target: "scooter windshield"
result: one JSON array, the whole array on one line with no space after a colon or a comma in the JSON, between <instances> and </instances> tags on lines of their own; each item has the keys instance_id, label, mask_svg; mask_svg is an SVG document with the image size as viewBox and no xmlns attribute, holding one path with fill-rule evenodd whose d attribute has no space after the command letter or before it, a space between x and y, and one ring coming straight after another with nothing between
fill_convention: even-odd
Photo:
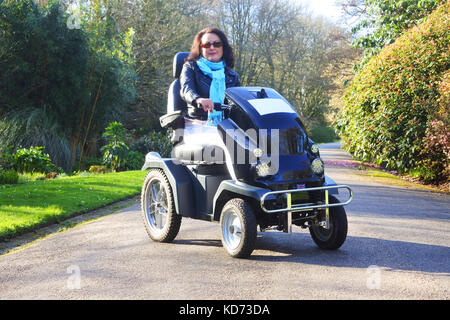
<instances>
[{"instance_id":1,"label":"scooter windshield","mask_svg":"<svg viewBox=\"0 0 450 320\"><path fill-rule=\"evenodd\" d=\"M246 132L253 130L258 137L264 137L258 139L259 148L267 150L267 154L276 155L300 155L304 154L307 138L304 127L293 107L279 94L274 90L269 88L251 87L234 87L227 89L226 93L228 100L232 102L235 106L231 111L230 117L236 124L240 128Z\"/></svg>"},{"instance_id":2,"label":"scooter windshield","mask_svg":"<svg viewBox=\"0 0 450 320\"><path fill-rule=\"evenodd\" d=\"M293 127L295 128L280 130L279 135L279 155L298 155L303 154L304 150L305 137L303 131L297 127Z\"/></svg>"}]
</instances>

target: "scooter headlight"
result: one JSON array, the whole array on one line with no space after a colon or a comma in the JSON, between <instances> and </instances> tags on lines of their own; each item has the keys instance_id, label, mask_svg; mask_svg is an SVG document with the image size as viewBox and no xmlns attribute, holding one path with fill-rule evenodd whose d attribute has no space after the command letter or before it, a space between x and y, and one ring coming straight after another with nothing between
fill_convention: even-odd
<instances>
[{"instance_id":1,"label":"scooter headlight","mask_svg":"<svg viewBox=\"0 0 450 320\"><path fill-rule=\"evenodd\" d=\"M257 175L261 177L265 177L269 175L270 173L270 168L269 163L261 162L259 162L256 166L256 171Z\"/></svg>"},{"instance_id":2,"label":"scooter headlight","mask_svg":"<svg viewBox=\"0 0 450 320\"><path fill-rule=\"evenodd\" d=\"M313 144L311 147L311 152L314 154L318 154L319 150L319 148L317 144Z\"/></svg>"},{"instance_id":3,"label":"scooter headlight","mask_svg":"<svg viewBox=\"0 0 450 320\"><path fill-rule=\"evenodd\" d=\"M312 171L316 174L322 174L324 171L324 165L323 161L319 158L317 158L312 161L311 166Z\"/></svg>"},{"instance_id":4,"label":"scooter headlight","mask_svg":"<svg viewBox=\"0 0 450 320\"><path fill-rule=\"evenodd\" d=\"M253 151L254 156L258 158L262 157L263 155L263 150L259 148L255 148Z\"/></svg>"}]
</instances>

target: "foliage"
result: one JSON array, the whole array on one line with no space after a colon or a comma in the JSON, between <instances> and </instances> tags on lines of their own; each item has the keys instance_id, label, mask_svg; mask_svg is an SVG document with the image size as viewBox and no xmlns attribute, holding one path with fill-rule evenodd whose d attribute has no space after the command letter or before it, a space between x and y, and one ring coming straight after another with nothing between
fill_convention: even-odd
<instances>
[{"instance_id":1,"label":"foliage","mask_svg":"<svg viewBox=\"0 0 450 320\"><path fill-rule=\"evenodd\" d=\"M419 161L418 169L421 176L427 181L447 182L448 178L450 175L450 133L447 126L445 125L443 121L436 120L432 120L427 127L423 141L423 148L420 153L421 162Z\"/></svg>"},{"instance_id":2,"label":"foliage","mask_svg":"<svg viewBox=\"0 0 450 320\"><path fill-rule=\"evenodd\" d=\"M6 170L13 169L14 167L14 153L13 151L14 147L12 146L7 146L9 147L5 148L4 152L0 153L0 169Z\"/></svg>"},{"instance_id":3,"label":"foliage","mask_svg":"<svg viewBox=\"0 0 450 320\"><path fill-rule=\"evenodd\" d=\"M432 134L440 129L433 127L432 122L442 100L440 87L444 74L450 67L449 46L450 48L450 29L448 15L450 2L441 6L428 17L424 22L410 30L375 56L360 70L344 96L345 106L339 118L338 127L346 148L349 152L362 161L373 161L388 168L403 172L414 169L432 159L432 153L426 155L422 152L426 133ZM435 179L443 179L442 172ZM448 109L448 103L441 108Z\"/></svg>"},{"instance_id":4,"label":"foliage","mask_svg":"<svg viewBox=\"0 0 450 320\"><path fill-rule=\"evenodd\" d=\"M129 105L121 122L128 128L140 128L142 136L154 130L160 130L159 117L166 113L167 91L172 79L173 56L180 51L189 51L195 33L206 27L217 26L225 31L234 49L236 58L235 69L239 74L242 85L270 86L276 89L292 103L308 126L319 125L328 121L324 114L331 114L330 101L331 94L342 84L333 81L346 65L353 66L355 51L348 42L348 35L342 29L330 22L319 18L314 18L303 8L287 0L270 1L266 0L217 0L212 3L192 0L138 0L134 1L118 1L112 14L121 30L134 29L133 51L136 57L136 72L139 78L136 103Z\"/></svg>"},{"instance_id":5,"label":"foliage","mask_svg":"<svg viewBox=\"0 0 450 320\"><path fill-rule=\"evenodd\" d=\"M341 68L353 64L354 52L348 42L348 34L334 24L319 18L314 18L303 8L287 0L218 0L213 2L192 0L139 0L131 1L109 0L56 0L42 1L38 4L31 0L2 0L0 4L0 119L0 151L7 146L44 146L53 161L67 172L89 168L88 158L99 157L103 129L112 121L120 121L127 129L136 128L136 140L160 128L158 118L166 112L167 90L172 79L172 63L175 53L189 50L195 33L212 23L225 30L236 52L236 69L244 85L272 86L292 103L309 128L327 123L328 118L323 116L332 114L330 98L332 93L344 87L335 80ZM162 135L148 146L166 156L170 155L171 146Z\"/></svg>"},{"instance_id":6,"label":"foliage","mask_svg":"<svg viewBox=\"0 0 450 320\"><path fill-rule=\"evenodd\" d=\"M392 43L408 29L415 25L419 24L422 20L441 4L445 3L448 0L366 0L360 1L348 0L343 3L346 12L356 11L358 15L363 17L357 25L352 28L352 32L357 36L353 44L358 47L364 48L364 58L361 65L364 65L370 57L376 54L385 46Z\"/></svg>"},{"instance_id":7,"label":"foliage","mask_svg":"<svg viewBox=\"0 0 450 320\"><path fill-rule=\"evenodd\" d=\"M63 154L69 142L61 133L65 127L58 119L65 118L71 108L70 103L73 98L77 96L76 92L83 92L81 83L78 78L83 69L82 61L84 45L84 40L78 32L69 32L65 27L62 15L56 3L52 2L44 10L29 0L21 1L8 0L0 3L0 29L2 33L0 40L0 97L0 148L10 145L21 145L26 146L39 145L48 146L52 153L61 165L67 164L69 158Z\"/></svg>"},{"instance_id":8,"label":"foliage","mask_svg":"<svg viewBox=\"0 0 450 320\"><path fill-rule=\"evenodd\" d=\"M172 143L166 133L162 132L150 132L148 136L141 137L141 138L129 146L127 140L128 132L120 122L112 122L105 130L104 136L107 142L101 149L104 154L103 159L103 163L114 170L138 170L143 166L145 159L144 155L151 151L155 151L159 153L164 157L170 157L172 147Z\"/></svg>"},{"instance_id":9,"label":"foliage","mask_svg":"<svg viewBox=\"0 0 450 320\"><path fill-rule=\"evenodd\" d=\"M89 167L89 172L95 174L103 174L107 172L107 167L103 165L93 165Z\"/></svg>"},{"instance_id":10,"label":"foliage","mask_svg":"<svg viewBox=\"0 0 450 320\"><path fill-rule=\"evenodd\" d=\"M326 126L318 126L320 127L316 127L312 128L309 132L309 135L310 139L314 141L316 143L323 143L332 142L338 140L338 138L336 135L334 128Z\"/></svg>"},{"instance_id":11,"label":"foliage","mask_svg":"<svg viewBox=\"0 0 450 320\"><path fill-rule=\"evenodd\" d=\"M107 143L100 149L103 153L103 160L104 164L111 168L115 171L124 166L126 163L129 147L125 141L125 129L121 123L114 121L105 129L103 136L106 140Z\"/></svg>"},{"instance_id":12,"label":"foliage","mask_svg":"<svg viewBox=\"0 0 450 320\"><path fill-rule=\"evenodd\" d=\"M6 171L0 171L0 185L7 184L17 184L19 179L19 175L18 174L15 170L11 169L10 169Z\"/></svg>"},{"instance_id":13,"label":"foliage","mask_svg":"<svg viewBox=\"0 0 450 320\"><path fill-rule=\"evenodd\" d=\"M201 11L206 9L199 0L135 0L133 1L116 1L112 15L122 30L133 28L134 32L133 50L136 62L135 67L136 73L139 77L139 81L136 86L137 94L135 103L129 105L122 118L122 122L128 128L142 128L145 133L160 128L159 117L166 113L167 91L173 79L172 63L174 55L180 51L189 51L193 37L201 28L200 21L204 20L201 16Z\"/></svg>"},{"instance_id":14,"label":"foliage","mask_svg":"<svg viewBox=\"0 0 450 320\"><path fill-rule=\"evenodd\" d=\"M145 156L141 153L136 151L130 150L127 155L125 169L128 170L139 170L141 169L143 165L145 160Z\"/></svg>"},{"instance_id":15,"label":"foliage","mask_svg":"<svg viewBox=\"0 0 450 320\"><path fill-rule=\"evenodd\" d=\"M440 87L440 97L437 102L439 107L433 114L429 121L424 137L422 141L423 147L419 154L419 158L418 169L424 179L430 181L447 182L450 176L450 132L448 128L450 128L450 69L444 75Z\"/></svg>"},{"instance_id":16,"label":"foliage","mask_svg":"<svg viewBox=\"0 0 450 320\"><path fill-rule=\"evenodd\" d=\"M29 148L21 148L16 151L13 156L14 157L13 164L14 162L14 167L18 172L22 173L26 172L31 173L47 173L57 171L62 171L58 168L51 162L49 155L43 152L44 147L31 147Z\"/></svg>"},{"instance_id":17,"label":"foliage","mask_svg":"<svg viewBox=\"0 0 450 320\"><path fill-rule=\"evenodd\" d=\"M348 36L342 29L328 21L311 17L304 8L289 1L252 0L220 0L211 19L218 21L221 28L226 32L234 46L236 57L236 69L244 86L268 86L274 88L290 102L298 112L305 124L309 128L327 123L326 114L332 112L330 105L331 94L339 87L333 80L344 69L346 64L352 65L355 54L348 42Z\"/></svg>"},{"instance_id":18,"label":"foliage","mask_svg":"<svg viewBox=\"0 0 450 320\"><path fill-rule=\"evenodd\" d=\"M67 22L73 13L66 13L59 1L52 0L42 6L36 4L31 0L6 0L0 2L0 70L0 150L9 145L21 145L27 147L34 145L44 146L56 163L67 171L70 171L76 159L97 153L96 144L106 123L120 114L127 104L133 101L135 93L135 74L133 69L132 42L132 32L119 33L103 1L90 1L90 6L79 8L80 25L74 28Z\"/></svg>"},{"instance_id":19,"label":"foliage","mask_svg":"<svg viewBox=\"0 0 450 320\"><path fill-rule=\"evenodd\" d=\"M8 170L13 169L18 172L23 173L31 173L29 174L39 173L62 172L62 169L53 164L48 154L43 152L44 147L19 148L14 151L14 146L8 146L4 152L0 154L0 169L7 171Z\"/></svg>"},{"instance_id":20,"label":"foliage","mask_svg":"<svg viewBox=\"0 0 450 320\"><path fill-rule=\"evenodd\" d=\"M103 165L103 157L86 157L81 160L75 163L72 172L80 172L84 170L86 169L84 168L90 168L91 166L98 165Z\"/></svg>"},{"instance_id":21,"label":"foliage","mask_svg":"<svg viewBox=\"0 0 450 320\"><path fill-rule=\"evenodd\" d=\"M131 146L132 149L139 152L144 155L150 152L156 152L160 154L162 158L167 158L171 156L172 148L172 143L169 136L166 132L162 132L152 131L148 135L141 138L137 141Z\"/></svg>"}]
</instances>

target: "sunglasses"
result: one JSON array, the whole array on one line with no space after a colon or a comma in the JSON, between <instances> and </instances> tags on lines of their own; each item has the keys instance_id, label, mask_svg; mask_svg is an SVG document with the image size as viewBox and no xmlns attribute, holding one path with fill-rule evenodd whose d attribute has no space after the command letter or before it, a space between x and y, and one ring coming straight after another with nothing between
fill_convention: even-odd
<instances>
[{"instance_id":1,"label":"sunglasses","mask_svg":"<svg viewBox=\"0 0 450 320\"><path fill-rule=\"evenodd\" d=\"M216 48L222 47L223 45L223 43L218 41L214 41L213 43L209 42L205 43L202 43L201 46L203 48L210 48L212 46Z\"/></svg>"}]
</instances>

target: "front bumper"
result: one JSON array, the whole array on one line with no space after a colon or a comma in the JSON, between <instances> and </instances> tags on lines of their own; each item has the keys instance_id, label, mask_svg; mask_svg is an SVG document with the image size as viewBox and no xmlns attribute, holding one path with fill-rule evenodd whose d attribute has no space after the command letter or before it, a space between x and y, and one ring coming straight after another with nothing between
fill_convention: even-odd
<instances>
[{"instance_id":1,"label":"front bumper","mask_svg":"<svg viewBox=\"0 0 450 320\"><path fill-rule=\"evenodd\" d=\"M292 233L292 213L294 212L309 211L319 209L325 209L325 223L324 228L328 229L330 228L329 219L329 208L331 207L344 206L349 204L353 199L353 191L348 185L335 185L333 186L313 187L311 188L295 189L266 192L261 198L260 203L261 209L265 212L270 214L287 212L287 219L288 233ZM324 191L325 196L324 202L305 203L297 204L292 203L292 193L309 192L311 191ZM349 192L349 197L346 202L336 203L329 203L329 192L338 193L338 189L347 189ZM286 197L286 207L277 209L268 209L265 207L265 203L268 199L273 200L274 196L278 197L281 195Z\"/></svg>"}]
</instances>

